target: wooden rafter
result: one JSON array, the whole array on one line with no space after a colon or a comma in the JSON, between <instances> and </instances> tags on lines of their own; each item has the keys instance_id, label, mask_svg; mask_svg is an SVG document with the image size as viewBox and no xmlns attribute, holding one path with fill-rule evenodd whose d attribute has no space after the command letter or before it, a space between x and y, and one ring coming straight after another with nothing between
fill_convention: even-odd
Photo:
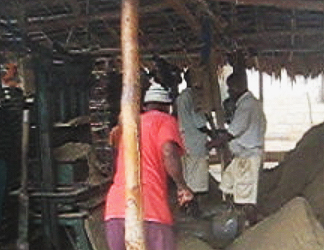
<instances>
[{"instance_id":1,"label":"wooden rafter","mask_svg":"<svg viewBox=\"0 0 324 250\"><path fill-rule=\"evenodd\" d=\"M309 10L307 11L324 11L324 2L322 1L306 0L214 0L212 1L234 3L237 5L244 5L265 6L271 6L284 9Z\"/></svg>"},{"instance_id":2,"label":"wooden rafter","mask_svg":"<svg viewBox=\"0 0 324 250\"><path fill-rule=\"evenodd\" d=\"M44 17L37 21L29 21L29 25L28 29L31 30L39 28L47 28L45 27L54 28L59 28L63 26L75 26L90 22L90 21L103 20L111 21L112 20L120 20L120 12L121 11L117 10L112 12L107 13L97 13L93 15L81 15L75 18L58 16L57 18L51 17L47 19ZM157 12L161 11L166 8L166 5L163 1L162 3L154 4L139 8L139 14L142 15L148 13Z\"/></svg>"},{"instance_id":3,"label":"wooden rafter","mask_svg":"<svg viewBox=\"0 0 324 250\"><path fill-rule=\"evenodd\" d=\"M81 11L80 5L79 5L77 0L70 0L70 5L73 11L73 14L76 16L80 15Z\"/></svg>"},{"instance_id":4,"label":"wooden rafter","mask_svg":"<svg viewBox=\"0 0 324 250\"><path fill-rule=\"evenodd\" d=\"M221 16L216 16L209 8L208 4L206 0L194 0L198 3L199 3L204 12L212 19L213 23L213 24L215 28L219 33L222 32L223 28L224 28L228 25L224 19L223 20Z\"/></svg>"},{"instance_id":5,"label":"wooden rafter","mask_svg":"<svg viewBox=\"0 0 324 250\"><path fill-rule=\"evenodd\" d=\"M263 39L268 40L272 38L278 37L295 35L304 36L324 35L324 30L322 29L314 29L307 28L303 29L294 30L278 31L261 31L257 33L249 34L240 33L235 35L235 37L240 39L243 40L250 40Z\"/></svg>"},{"instance_id":6,"label":"wooden rafter","mask_svg":"<svg viewBox=\"0 0 324 250\"><path fill-rule=\"evenodd\" d=\"M28 9L32 9L36 7L35 6L42 4L42 5L46 6L47 9L49 9L54 6L58 4L66 5L70 5L68 6L71 7L73 14L73 16L77 16L80 15L81 11L80 5L77 0L67 0L69 1L63 0L42 0L39 2L33 2L25 1L23 4L24 8Z\"/></svg>"},{"instance_id":7,"label":"wooden rafter","mask_svg":"<svg viewBox=\"0 0 324 250\"><path fill-rule=\"evenodd\" d=\"M200 24L196 19L190 12L186 6L183 0L176 0L178 1L170 0L166 0L166 3L172 8L181 16L184 18L184 19L193 30L199 34L201 29Z\"/></svg>"}]
</instances>

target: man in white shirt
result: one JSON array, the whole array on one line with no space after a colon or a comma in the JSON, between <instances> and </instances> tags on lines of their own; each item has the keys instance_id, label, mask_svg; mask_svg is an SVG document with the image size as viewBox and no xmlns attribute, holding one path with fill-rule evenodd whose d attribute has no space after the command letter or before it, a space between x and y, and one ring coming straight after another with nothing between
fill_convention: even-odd
<instances>
[{"instance_id":1,"label":"man in white shirt","mask_svg":"<svg viewBox=\"0 0 324 250\"><path fill-rule=\"evenodd\" d=\"M208 133L210 136L211 132L206 126L207 120L204 113L195 110L189 70L187 70L184 77L188 87L182 91L176 100L176 111L180 127L180 131L183 135L186 152L182 159L184 167L184 176L187 184L195 194L198 204L203 202L202 200L209 190L209 176L208 151L206 146Z\"/></svg>"},{"instance_id":2,"label":"man in white shirt","mask_svg":"<svg viewBox=\"0 0 324 250\"><path fill-rule=\"evenodd\" d=\"M240 73L234 73L228 77L227 82L229 96L235 101L236 107L233 118L226 132L222 133L207 144L208 148L221 147L228 143L230 150L233 155L233 159L222 174L222 179L219 187L224 194L233 195L233 200L235 204L242 208L246 215L247 220L254 225L257 221L256 214L257 192L259 173L261 167L264 148L264 142L266 127L266 119L261 104L247 88L247 81L245 72Z\"/></svg>"}]
</instances>

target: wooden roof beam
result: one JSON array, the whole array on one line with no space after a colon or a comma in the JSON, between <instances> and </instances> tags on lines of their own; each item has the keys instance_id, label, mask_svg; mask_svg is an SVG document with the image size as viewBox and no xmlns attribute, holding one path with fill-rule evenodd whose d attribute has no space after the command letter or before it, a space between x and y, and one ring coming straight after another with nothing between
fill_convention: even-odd
<instances>
[{"instance_id":1,"label":"wooden roof beam","mask_svg":"<svg viewBox=\"0 0 324 250\"><path fill-rule=\"evenodd\" d=\"M108 13L103 13L92 15L80 15L77 17L70 16L64 17L60 16L54 17L50 17L34 18L30 21L29 19L28 30L30 30L49 27L48 28L58 27L57 28L64 26L75 26L87 23L91 21L102 20L116 20L120 19L120 10ZM139 15L153 12L157 12L165 9L166 5L163 1L163 3L153 4L148 6L144 6L139 8Z\"/></svg>"},{"instance_id":2,"label":"wooden roof beam","mask_svg":"<svg viewBox=\"0 0 324 250\"><path fill-rule=\"evenodd\" d=\"M289 36L293 35L298 36L309 36L320 35L324 35L324 33L323 29L319 29L311 28L313 29L308 28L304 28L304 29L293 30L277 31L261 31L257 33L249 34L239 34L241 33L235 34L235 38L242 40L255 40L259 39L268 40L275 37Z\"/></svg>"},{"instance_id":3,"label":"wooden roof beam","mask_svg":"<svg viewBox=\"0 0 324 250\"><path fill-rule=\"evenodd\" d=\"M199 34L200 34L201 26L199 22L196 19L190 12L186 7L184 1L182 0L176 0L178 1L170 0L166 0L166 3L172 8L181 16L184 18L184 19L193 30Z\"/></svg>"},{"instance_id":4,"label":"wooden roof beam","mask_svg":"<svg viewBox=\"0 0 324 250\"><path fill-rule=\"evenodd\" d=\"M319 49L300 48L295 48L297 49L291 48L279 48L275 47L277 48L262 48L258 49L258 53L263 54L265 54L270 53L268 54L275 53L291 53L289 52L298 53L324 53L324 50L319 48Z\"/></svg>"},{"instance_id":5,"label":"wooden roof beam","mask_svg":"<svg viewBox=\"0 0 324 250\"><path fill-rule=\"evenodd\" d=\"M224 28L228 25L226 21L220 16L217 16L210 10L209 5L206 0L195 0L200 6L202 9L212 20L217 31L222 32Z\"/></svg>"},{"instance_id":6,"label":"wooden roof beam","mask_svg":"<svg viewBox=\"0 0 324 250\"><path fill-rule=\"evenodd\" d=\"M69 0L68 2L63 0L42 0L39 2L32 2L26 1L23 3L25 8L32 8L36 5L38 5L42 4L47 7L50 7L58 3L65 5L68 3L72 9L74 15L78 15L81 13L81 9L79 4L77 0Z\"/></svg>"},{"instance_id":7,"label":"wooden roof beam","mask_svg":"<svg viewBox=\"0 0 324 250\"><path fill-rule=\"evenodd\" d=\"M317 11L324 11L324 2L320 1L308 0L307 1L303 0L283 0L285 1L279 0L213 0L213 1L233 3L237 5L245 5L266 6L270 6L279 8L284 9L294 9L298 10Z\"/></svg>"},{"instance_id":8,"label":"wooden roof beam","mask_svg":"<svg viewBox=\"0 0 324 250\"><path fill-rule=\"evenodd\" d=\"M191 14L189 10L185 5L185 0L176 0L178 1L170 0L166 0L166 1L178 14L179 15L183 17L187 23L193 30L196 34L198 36L200 36L201 30L201 25L200 21ZM197 0L197 2L201 4L202 10L212 18L213 24L218 33L222 32L223 28L227 25L220 17L217 17L209 10L207 2L204 0ZM221 49L218 45L214 48Z\"/></svg>"},{"instance_id":9,"label":"wooden roof beam","mask_svg":"<svg viewBox=\"0 0 324 250\"><path fill-rule=\"evenodd\" d=\"M71 5L72 10L74 15L76 16L80 15L81 11L81 9L77 1L78 0L70 0L71 4L70 7Z\"/></svg>"}]
</instances>

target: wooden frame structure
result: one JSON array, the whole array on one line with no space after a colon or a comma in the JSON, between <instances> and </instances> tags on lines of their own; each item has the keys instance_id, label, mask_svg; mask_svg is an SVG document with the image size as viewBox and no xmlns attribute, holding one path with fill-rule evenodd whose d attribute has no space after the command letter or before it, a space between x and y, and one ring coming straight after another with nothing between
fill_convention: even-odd
<instances>
[{"instance_id":1,"label":"wooden frame structure","mask_svg":"<svg viewBox=\"0 0 324 250\"><path fill-rule=\"evenodd\" d=\"M307 76L316 76L322 73L324 62L323 55L324 23L323 19L324 5L322 1L316 0L268 0L179 0L175 1L141 0L138 8L139 18L139 45L141 61L148 64L153 54L159 54L182 66L188 66L192 61L196 61L200 50L204 42L201 32L202 20L208 19L213 29L213 41L218 55L215 63L221 65L227 62L227 55L238 49L244 51L247 67L253 67L264 72L280 76L280 69L285 68L291 77L301 74ZM73 54L89 54L95 57L99 56L114 57L121 55L120 36L121 1L95 0L57 0L53 1L43 0L14 0L5 4L1 2L0 19L1 23L0 32L0 40L3 47L18 50L22 53L28 53L22 47L21 42L23 37L47 47ZM259 57L257 66L254 57Z\"/></svg>"}]
</instances>

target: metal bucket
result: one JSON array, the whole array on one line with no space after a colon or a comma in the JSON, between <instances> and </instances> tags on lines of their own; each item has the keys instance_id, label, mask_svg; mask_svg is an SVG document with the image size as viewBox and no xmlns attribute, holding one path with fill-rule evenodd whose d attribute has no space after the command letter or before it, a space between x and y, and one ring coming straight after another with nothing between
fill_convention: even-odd
<instances>
[{"instance_id":1,"label":"metal bucket","mask_svg":"<svg viewBox=\"0 0 324 250\"><path fill-rule=\"evenodd\" d=\"M214 240L218 240L223 241L225 242L234 240L237 235L238 235L239 231L239 217L240 217L239 213L235 210L231 208L227 208L227 209L216 214L212 217L212 222L211 229Z\"/></svg>"}]
</instances>

